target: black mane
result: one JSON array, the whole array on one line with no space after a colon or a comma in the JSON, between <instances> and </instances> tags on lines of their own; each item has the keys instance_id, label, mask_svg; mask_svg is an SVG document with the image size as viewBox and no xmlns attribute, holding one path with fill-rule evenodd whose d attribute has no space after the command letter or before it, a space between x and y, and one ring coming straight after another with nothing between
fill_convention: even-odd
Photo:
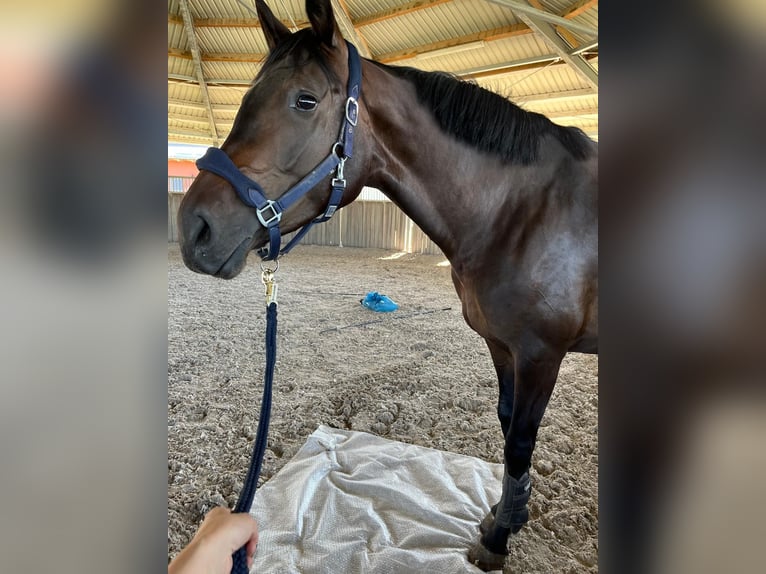
<instances>
[{"instance_id":1,"label":"black mane","mask_svg":"<svg viewBox=\"0 0 766 574\"><path fill-rule=\"evenodd\" d=\"M484 152L497 154L505 161L527 165L537 160L539 138L544 135L553 135L576 159L584 159L589 155L592 141L578 128L560 126L552 122L542 114L526 111L501 96L474 84L443 72L429 72L407 67L394 67L376 63L391 73L409 81L415 86L419 101L431 109L441 128L446 132Z\"/></svg>"}]
</instances>

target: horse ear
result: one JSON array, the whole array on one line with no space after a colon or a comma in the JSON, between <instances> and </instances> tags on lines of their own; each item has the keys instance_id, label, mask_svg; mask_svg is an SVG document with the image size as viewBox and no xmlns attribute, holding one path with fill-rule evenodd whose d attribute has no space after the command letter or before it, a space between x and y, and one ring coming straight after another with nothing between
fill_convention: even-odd
<instances>
[{"instance_id":1,"label":"horse ear","mask_svg":"<svg viewBox=\"0 0 766 574\"><path fill-rule=\"evenodd\" d=\"M264 34L270 51L274 49L279 42L292 34L289 30L273 13L267 5L264 0L256 0L256 8L259 21Z\"/></svg>"},{"instance_id":2,"label":"horse ear","mask_svg":"<svg viewBox=\"0 0 766 574\"><path fill-rule=\"evenodd\" d=\"M331 0L306 0L306 12L314 32L321 42L329 46L336 46L341 36L340 32L337 28L332 9Z\"/></svg>"}]
</instances>

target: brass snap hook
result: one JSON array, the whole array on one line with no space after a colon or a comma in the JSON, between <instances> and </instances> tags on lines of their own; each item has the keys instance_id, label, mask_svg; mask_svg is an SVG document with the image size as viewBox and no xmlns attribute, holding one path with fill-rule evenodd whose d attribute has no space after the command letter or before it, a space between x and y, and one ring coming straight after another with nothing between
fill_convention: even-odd
<instances>
[{"instance_id":1,"label":"brass snap hook","mask_svg":"<svg viewBox=\"0 0 766 574\"><path fill-rule=\"evenodd\" d=\"M260 265L262 272L261 280L265 287L265 294L267 307L272 303L277 303L277 285L274 276L279 267L279 260L275 260L276 265L273 269L261 262Z\"/></svg>"}]
</instances>

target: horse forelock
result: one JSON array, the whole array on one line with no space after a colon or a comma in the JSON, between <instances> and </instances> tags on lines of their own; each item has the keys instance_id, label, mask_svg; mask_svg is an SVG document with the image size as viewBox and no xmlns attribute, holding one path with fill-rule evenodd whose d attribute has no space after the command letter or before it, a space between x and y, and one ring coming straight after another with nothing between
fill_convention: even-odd
<instances>
[{"instance_id":1,"label":"horse forelock","mask_svg":"<svg viewBox=\"0 0 766 574\"><path fill-rule=\"evenodd\" d=\"M537 161L540 138L547 135L555 137L571 155L578 159L585 159L591 152L592 141L578 128L559 126L540 114L524 110L507 99L475 84L443 72L429 72L407 67L392 67L376 63L394 75L406 79L414 85L419 101L430 109L442 130L484 152L500 156L504 161L528 165Z\"/></svg>"},{"instance_id":2,"label":"horse forelock","mask_svg":"<svg viewBox=\"0 0 766 574\"><path fill-rule=\"evenodd\" d=\"M290 35L279 43L268 55L253 82L254 85L271 69L291 57L296 58L296 65L301 66L313 62L317 63L331 82L338 81L337 76L331 67L322 44L311 29L304 29Z\"/></svg>"}]
</instances>

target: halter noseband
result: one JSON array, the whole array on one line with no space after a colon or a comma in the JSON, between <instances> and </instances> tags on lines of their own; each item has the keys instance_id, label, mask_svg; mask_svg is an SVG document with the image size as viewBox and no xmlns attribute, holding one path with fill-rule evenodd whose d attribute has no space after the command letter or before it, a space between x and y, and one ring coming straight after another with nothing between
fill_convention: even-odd
<instances>
[{"instance_id":1,"label":"halter noseband","mask_svg":"<svg viewBox=\"0 0 766 574\"><path fill-rule=\"evenodd\" d=\"M345 161L352 156L354 131L358 120L358 104L361 88L361 62L356 48L347 41L349 75L344 115L338 140L333 144L330 154L306 176L275 200L267 199L263 189L258 183L244 175L234 164L225 152L218 148L211 147L196 163L198 169L211 172L226 180L233 186L242 202L255 209L259 222L269 231L269 243L268 250L264 249L258 251L263 260L275 260L282 254L289 252L303 237L314 224L328 221L339 207L346 185L344 174ZM323 179L334 172L335 176L330 183L332 189L329 201L324 213L304 226L280 252L281 233L279 226L283 212L305 195Z\"/></svg>"}]
</instances>

